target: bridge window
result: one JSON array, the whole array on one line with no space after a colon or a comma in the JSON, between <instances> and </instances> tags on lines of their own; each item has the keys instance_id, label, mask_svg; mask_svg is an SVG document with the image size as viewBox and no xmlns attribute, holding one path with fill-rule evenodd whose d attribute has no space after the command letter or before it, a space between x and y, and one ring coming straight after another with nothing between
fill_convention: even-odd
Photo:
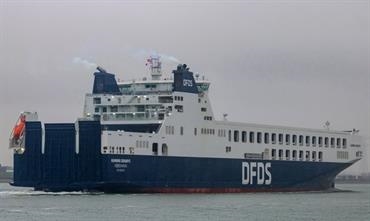
<instances>
[{"instance_id":1,"label":"bridge window","mask_svg":"<svg viewBox=\"0 0 370 221\"><path fill-rule=\"evenodd\" d=\"M257 143L261 143L262 141L262 133L261 132L257 132Z\"/></svg>"},{"instance_id":2,"label":"bridge window","mask_svg":"<svg viewBox=\"0 0 370 221\"><path fill-rule=\"evenodd\" d=\"M269 143L269 133L264 133L264 143L267 144Z\"/></svg>"},{"instance_id":3,"label":"bridge window","mask_svg":"<svg viewBox=\"0 0 370 221\"><path fill-rule=\"evenodd\" d=\"M245 143L247 142L247 135L246 131L242 131L242 142Z\"/></svg>"},{"instance_id":4,"label":"bridge window","mask_svg":"<svg viewBox=\"0 0 370 221\"><path fill-rule=\"evenodd\" d=\"M347 146L347 140L345 138L342 140L342 144L343 148L346 148Z\"/></svg>"},{"instance_id":5,"label":"bridge window","mask_svg":"<svg viewBox=\"0 0 370 221\"><path fill-rule=\"evenodd\" d=\"M183 135L184 131L184 129L182 125L180 128L180 135Z\"/></svg>"},{"instance_id":6,"label":"bridge window","mask_svg":"<svg viewBox=\"0 0 370 221\"><path fill-rule=\"evenodd\" d=\"M99 108L97 106L95 109L95 113L99 113Z\"/></svg>"},{"instance_id":7,"label":"bridge window","mask_svg":"<svg viewBox=\"0 0 370 221\"><path fill-rule=\"evenodd\" d=\"M201 109L202 112L206 112L207 110L207 108L203 107Z\"/></svg>"},{"instance_id":8,"label":"bridge window","mask_svg":"<svg viewBox=\"0 0 370 221\"><path fill-rule=\"evenodd\" d=\"M254 143L254 132L250 132L249 135L249 141L250 143Z\"/></svg>"},{"instance_id":9,"label":"bridge window","mask_svg":"<svg viewBox=\"0 0 370 221\"><path fill-rule=\"evenodd\" d=\"M239 142L239 131L238 130L234 130L234 142Z\"/></svg>"},{"instance_id":10,"label":"bridge window","mask_svg":"<svg viewBox=\"0 0 370 221\"><path fill-rule=\"evenodd\" d=\"M232 133L230 129L228 132L228 139L230 143L231 141L231 133Z\"/></svg>"},{"instance_id":11,"label":"bridge window","mask_svg":"<svg viewBox=\"0 0 370 221\"><path fill-rule=\"evenodd\" d=\"M272 133L271 140L272 138L272 144L276 144L276 133Z\"/></svg>"},{"instance_id":12,"label":"bridge window","mask_svg":"<svg viewBox=\"0 0 370 221\"><path fill-rule=\"evenodd\" d=\"M107 112L107 107L103 107L102 110L103 113Z\"/></svg>"}]
</instances>

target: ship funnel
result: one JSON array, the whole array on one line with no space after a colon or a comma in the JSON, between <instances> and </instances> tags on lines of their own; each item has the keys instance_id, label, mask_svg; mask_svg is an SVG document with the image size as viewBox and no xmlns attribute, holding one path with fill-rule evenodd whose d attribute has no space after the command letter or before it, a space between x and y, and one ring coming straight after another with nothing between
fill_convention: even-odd
<instances>
[{"instance_id":1,"label":"ship funnel","mask_svg":"<svg viewBox=\"0 0 370 221\"><path fill-rule=\"evenodd\" d=\"M98 71L94 73L94 79L93 94L121 94L115 78L115 75L110 73L106 72L106 70L99 66L96 68Z\"/></svg>"},{"instance_id":2,"label":"ship funnel","mask_svg":"<svg viewBox=\"0 0 370 221\"><path fill-rule=\"evenodd\" d=\"M107 73L105 69L100 66L96 66L98 67L96 68L99 72L103 73Z\"/></svg>"},{"instance_id":3,"label":"ship funnel","mask_svg":"<svg viewBox=\"0 0 370 221\"><path fill-rule=\"evenodd\" d=\"M198 89L195 81L193 76L193 72L191 72L189 71L189 67L185 64L179 64L176 70L173 70L174 78L174 86L173 91L185 92L189 93L193 93L197 94L198 93Z\"/></svg>"}]
</instances>

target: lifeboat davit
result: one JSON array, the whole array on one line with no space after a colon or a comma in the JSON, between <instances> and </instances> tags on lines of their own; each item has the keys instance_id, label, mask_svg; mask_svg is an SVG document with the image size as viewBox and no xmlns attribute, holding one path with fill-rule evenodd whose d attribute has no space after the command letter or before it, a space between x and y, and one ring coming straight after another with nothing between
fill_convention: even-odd
<instances>
[{"instance_id":1,"label":"lifeboat davit","mask_svg":"<svg viewBox=\"0 0 370 221\"><path fill-rule=\"evenodd\" d=\"M17 140L23 135L25 127L26 117L27 116L21 115L17 123L14 127L13 132L13 139L16 140Z\"/></svg>"}]
</instances>

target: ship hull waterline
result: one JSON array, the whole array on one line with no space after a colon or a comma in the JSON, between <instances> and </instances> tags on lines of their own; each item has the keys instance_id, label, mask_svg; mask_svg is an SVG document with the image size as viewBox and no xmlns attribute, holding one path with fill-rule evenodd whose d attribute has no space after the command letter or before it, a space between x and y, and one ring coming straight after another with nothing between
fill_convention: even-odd
<instances>
[{"instance_id":1,"label":"ship hull waterline","mask_svg":"<svg viewBox=\"0 0 370 221\"><path fill-rule=\"evenodd\" d=\"M54 192L65 191L84 191L114 193L230 193L253 192L287 192L310 191L320 191L333 189L335 176L354 163L336 163L293 161L272 160L236 159L214 158L186 157L154 156L124 155L111 155L100 155L101 168L101 172L94 181L85 181L81 182L72 180L66 183L54 182L50 180L46 180L35 183L29 183L15 182L11 185L18 186L32 187L38 190ZM269 170L270 175L268 178L265 172L262 176L263 169L257 167L258 164L263 166L270 165ZM257 166L246 172L243 168L244 164L255 165ZM247 176L249 180L248 184L243 183L246 179Z\"/></svg>"}]
</instances>

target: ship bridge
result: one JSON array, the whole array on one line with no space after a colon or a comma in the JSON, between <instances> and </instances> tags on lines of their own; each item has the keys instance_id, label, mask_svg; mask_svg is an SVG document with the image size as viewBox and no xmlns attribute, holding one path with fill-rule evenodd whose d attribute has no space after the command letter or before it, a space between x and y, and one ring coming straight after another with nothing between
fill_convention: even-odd
<instances>
[{"instance_id":1,"label":"ship bridge","mask_svg":"<svg viewBox=\"0 0 370 221\"><path fill-rule=\"evenodd\" d=\"M118 85L119 89L123 95L140 95L163 94L172 94L173 90L173 85L174 81L170 78L171 79L166 79L155 81L151 80L151 81L146 80L136 81L135 80L126 82L119 82ZM196 81L197 86L199 93L204 93L208 91L210 85L209 81L202 79L204 80L200 80Z\"/></svg>"},{"instance_id":2,"label":"ship bridge","mask_svg":"<svg viewBox=\"0 0 370 221\"><path fill-rule=\"evenodd\" d=\"M86 94L85 98L84 113L84 117L96 120L100 120L103 126L103 129L116 131L119 130L135 132L139 132L156 133L159 129L163 121L175 111L180 111L178 105L175 105L177 99L182 99L173 95L175 90L174 82L175 78L162 78L157 74L149 80L146 79L116 82L113 74L106 73L104 69L99 68L97 73L94 73L95 77L93 93ZM203 77L201 79L198 74L194 79L199 97L203 97L207 95L210 84L210 82ZM102 78L105 77L110 79L100 79L96 77Z\"/></svg>"}]
</instances>

